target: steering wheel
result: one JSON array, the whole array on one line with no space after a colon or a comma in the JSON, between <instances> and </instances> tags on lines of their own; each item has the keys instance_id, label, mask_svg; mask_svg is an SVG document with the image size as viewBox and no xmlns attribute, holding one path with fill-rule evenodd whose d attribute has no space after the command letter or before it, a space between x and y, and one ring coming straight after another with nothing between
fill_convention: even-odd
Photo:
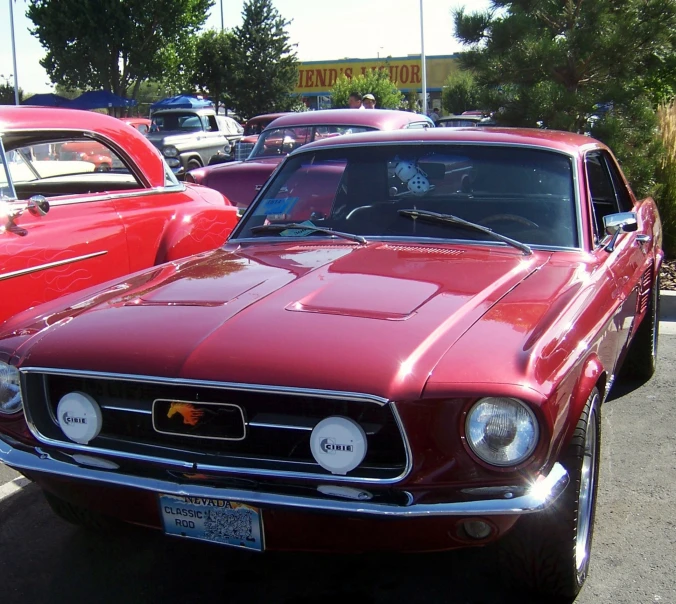
<instances>
[{"instance_id":1,"label":"steering wheel","mask_svg":"<svg viewBox=\"0 0 676 604\"><path fill-rule=\"evenodd\" d=\"M369 209L373 207L372 203L371 205L358 206L350 210L345 217L345 220L354 220L355 218L359 218L359 215L364 213L364 211Z\"/></svg>"},{"instance_id":2,"label":"steering wheel","mask_svg":"<svg viewBox=\"0 0 676 604\"><path fill-rule=\"evenodd\" d=\"M538 224L522 216L507 213L505 214L493 214L477 222L484 226L497 222L502 222L504 221L515 222L525 227L538 229L540 228Z\"/></svg>"}]
</instances>

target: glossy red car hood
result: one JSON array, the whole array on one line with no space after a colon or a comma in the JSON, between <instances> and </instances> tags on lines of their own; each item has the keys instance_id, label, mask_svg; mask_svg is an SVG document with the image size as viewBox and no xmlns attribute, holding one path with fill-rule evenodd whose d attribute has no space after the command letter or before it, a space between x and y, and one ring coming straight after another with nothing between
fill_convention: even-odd
<instances>
[{"instance_id":1,"label":"glossy red car hood","mask_svg":"<svg viewBox=\"0 0 676 604\"><path fill-rule=\"evenodd\" d=\"M0 338L0 350L19 343L17 354L22 365L197 379L364 392L398 400L418 398L431 374L447 352L470 335L473 327L498 302L531 275L548 271L549 252L538 252L526 257L516 250L491 247L418 246L379 242L360 247L348 242L331 244L262 244L218 251L140 274L104 292L47 316L18 332ZM570 280L569 272L551 273L563 283ZM489 337L483 344L488 356L492 345ZM529 336L517 325L522 340Z\"/></svg>"},{"instance_id":2,"label":"glossy red car hood","mask_svg":"<svg viewBox=\"0 0 676 604\"><path fill-rule=\"evenodd\" d=\"M245 208L251 203L257 192L257 187L264 184L277 166L282 162L284 156L264 158L239 162L233 162L207 167L191 172L195 182L216 189L225 195L234 205Z\"/></svg>"}]
</instances>

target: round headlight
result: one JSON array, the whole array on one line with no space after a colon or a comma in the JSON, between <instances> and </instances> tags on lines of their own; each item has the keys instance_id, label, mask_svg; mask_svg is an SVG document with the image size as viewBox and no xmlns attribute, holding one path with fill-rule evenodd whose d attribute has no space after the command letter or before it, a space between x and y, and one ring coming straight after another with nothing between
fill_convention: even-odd
<instances>
[{"instance_id":1,"label":"round headlight","mask_svg":"<svg viewBox=\"0 0 676 604\"><path fill-rule=\"evenodd\" d=\"M467 441L471 449L481 460L496 466L510 466L517 465L526 460L533 452L538 442L539 428L537 420L531 409L519 400L511 398L491 398L479 399L468 413L465 428Z\"/></svg>"},{"instance_id":2,"label":"round headlight","mask_svg":"<svg viewBox=\"0 0 676 604\"><path fill-rule=\"evenodd\" d=\"M163 148L163 155L166 157L174 157L178 156L178 151L176 147L172 146L167 146Z\"/></svg>"},{"instance_id":3,"label":"round headlight","mask_svg":"<svg viewBox=\"0 0 676 604\"><path fill-rule=\"evenodd\" d=\"M7 414L12 414L17 413L22 410L23 404L21 394L19 372L17 368L0 361L0 413Z\"/></svg>"}]
</instances>

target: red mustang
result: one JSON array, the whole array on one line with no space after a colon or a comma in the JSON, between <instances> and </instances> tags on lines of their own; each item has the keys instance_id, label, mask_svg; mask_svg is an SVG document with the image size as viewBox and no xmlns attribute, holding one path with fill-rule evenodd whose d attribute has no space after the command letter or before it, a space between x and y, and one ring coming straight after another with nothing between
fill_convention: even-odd
<instances>
[{"instance_id":1,"label":"red mustang","mask_svg":"<svg viewBox=\"0 0 676 604\"><path fill-rule=\"evenodd\" d=\"M375 130L412 129L433 128L435 123L425 116L409 112L386 110L364 112L347 109L330 110L284 114L270 123L257 138L252 150L245 160L194 169L187 174L185 180L211 187L222 193L237 207L246 208L271 174L289 152L309 142L345 134L351 134Z\"/></svg>"},{"instance_id":2,"label":"red mustang","mask_svg":"<svg viewBox=\"0 0 676 604\"><path fill-rule=\"evenodd\" d=\"M236 223L236 210L221 194L203 187L178 183L155 148L136 130L113 118L99 114L76 110L27 107L1 107L0 112L0 322L20 311L66 294L164 262L221 246ZM99 159L106 158L104 171Z\"/></svg>"},{"instance_id":3,"label":"red mustang","mask_svg":"<svg viewBox=\"0 0 676 604\"><path fill-rule=\"evenodd\" d=\"M90 527L118 519L163 530L167 534L256 550L443 550L498 542L506 578L515 586L547 597L576 595L588 572L599 467L601 406L621 367L645 379L655 372L662 228L653 200L635 198L610 150L592 138L561 132L470 128L366 133L311 143L290 154L257 196L223 249L159 267L25 312L11 320L0 335L0 460L39 483L57 515Z\"/></svg>"}]
</instances>

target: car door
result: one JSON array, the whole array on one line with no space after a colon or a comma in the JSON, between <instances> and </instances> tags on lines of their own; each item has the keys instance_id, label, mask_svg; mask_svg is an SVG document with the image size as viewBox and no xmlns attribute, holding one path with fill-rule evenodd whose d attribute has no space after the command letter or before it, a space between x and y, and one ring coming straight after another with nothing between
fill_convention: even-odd
<instances>
[{"instance_id":1,"label":"car door","mask_svg":"<svg viewBox=\"0 0 676 604\"><path fill-rule=\"evenodd\" d=\"M0 218L0 322L25 309L124 274L129 271L127 243L122 223L116 211L109 192L97 191L94 177L107 175L94 172L94 164L80 160L64 161L49 159L32 161L24 146L24 153L14 152L12 160L5 162L14 183L16 198L6 202L9 211ZM49 212L44 215L28 210L26 203L32 195L44 195L49 203ZM36 146L44 141L34 141Z\"/></svg>"},{"instance_id":2,"label":"car door","mask_svg":"<svg viewBox=\"0 0 676 604\"><path fill-rule=\"evenodd\" d=\"M224 132L219 129L219 125L215 115L207 115L200 118L204 124L204 131L198 134L198 149L204 165L208 165L209 159L220 151L224 150L225 146L230 144Z\"/></svg>"},{"instance_id":3,"label":"car door","mask_svg":"<svg viewBox=\"0 0 676 604\"><path fill-rule=\"evenodd\" d=\"M593 233L596 244L595 254L613 282L608 303L616 307L613 320L615 332L614 343L616 358L627 342L639 305L640 298L646 294L643 290L643 274L651 269L649 262L649 249L640 240L650 235L649 227L638 213L638 228L635 232L621 233L613 249L608 249L609 238L605 233L603 221L605 215L636 211L631 195L612 156L605 150L596 150L588 153L585 158L585 166L590 195Z\"/></svg>"}]
</instances>

